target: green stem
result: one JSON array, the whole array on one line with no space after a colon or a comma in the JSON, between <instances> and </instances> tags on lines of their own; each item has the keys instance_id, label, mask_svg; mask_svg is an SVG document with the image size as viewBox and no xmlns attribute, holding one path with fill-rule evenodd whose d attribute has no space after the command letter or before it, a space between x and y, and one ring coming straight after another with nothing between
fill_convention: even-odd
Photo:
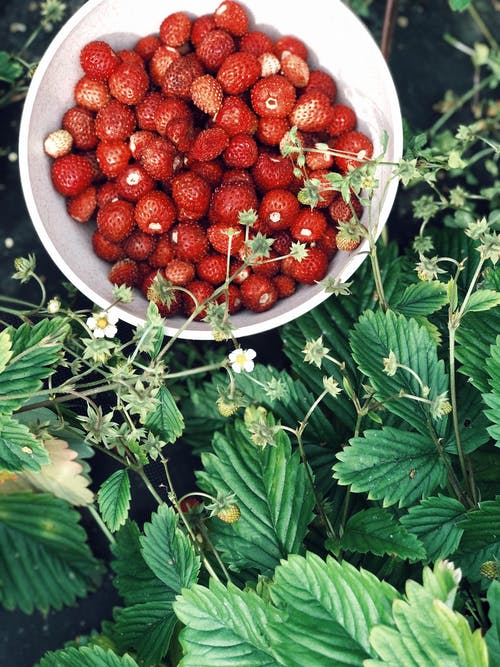
<instances>
[{"instance_id":1,"label":"green stem","mask_svg":"<svg viewBox=\"0 0 500 667\"><path fill-rule=\"evenodd\" d=\"M467 9L480 31L484 36L494 50L498 49L498 44L479 13L471 2Z\"/></svg>"},{"instance_id":2,"label":"green stem","mask_svg":"<svg viewBox=\"0 0 500 667\"><path fill-rule=\"evenodd\" d=\"M201 366L187 370L180 371L173 373L169 373L166 375L166 379L174 379L180 377L186 377L188 376L221 369L224 365L224 362L219 362L217 363L209 364Z\"/></svg>"},{"instance_id":3,"label":"green stem","mask_svg":"<svg viewBox=\"0 0 500 667\"><path fill-rule=\"evenodd\" d=\"M165 501L161 498L144 471L142 467L138 468L132 468L139 476L149 491L152 496L158 504L159 506L164 504Z\"/></svg>"},{"instance_id":4,"label":"green stem","mask_svg":"<svg viewBox=\"0 0 500 667\"><path fill-rule=\"evenodd\" d=\"M101 517L99 513L93 504L86 505L88 510L99 527L108 540L111 545L114 545L116 541L114 537L105 524Z\"/></svg>"},{"instance_id":5,"label":"green stem","mask_svg":"<svg viewBox=\"0 0 500 667\"><path fill-rule=\"evenodd\" d=\"M378 257L377 253L376 244L372 242L370 244L370 250L369 254L374 278L376 291L378 296L379 302L384 312L388 310L389 306L386 300L385 295Z\"/></svg>"}]
</instances>

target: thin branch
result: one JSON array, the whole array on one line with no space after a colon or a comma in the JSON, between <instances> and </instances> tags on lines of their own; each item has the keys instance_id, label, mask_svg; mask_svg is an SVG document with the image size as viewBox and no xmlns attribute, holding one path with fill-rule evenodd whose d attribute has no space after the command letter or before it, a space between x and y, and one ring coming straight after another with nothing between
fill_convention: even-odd
<instances>
[{"instance_id":1,"label":"thin branch","mask_svg":"<svg viewBox=\"0 0 500 667\"><path fill-rule=\"evenodd\" d=\"M380 47L382 54L387 62L389 59L395 25L398 9L398 0L386 0L385 12Z\"/></svg>"}]
</instances>

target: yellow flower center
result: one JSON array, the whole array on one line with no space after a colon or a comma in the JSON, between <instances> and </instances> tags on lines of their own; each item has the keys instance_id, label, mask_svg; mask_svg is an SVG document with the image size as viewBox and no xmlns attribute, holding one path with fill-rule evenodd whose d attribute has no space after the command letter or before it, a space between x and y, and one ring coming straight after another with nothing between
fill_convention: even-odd
<instances>
[{"instance_id":1,"label":"yellow flower center","mask_svg":"<svg viewBox=\"0 0 500 667\"><path fill-rule=\"evenodd\" d=\"M108 321L106 317L100 317L96 319L96 326L101 329L105 329L108 325Z\"/></svg>"}]
</instances>

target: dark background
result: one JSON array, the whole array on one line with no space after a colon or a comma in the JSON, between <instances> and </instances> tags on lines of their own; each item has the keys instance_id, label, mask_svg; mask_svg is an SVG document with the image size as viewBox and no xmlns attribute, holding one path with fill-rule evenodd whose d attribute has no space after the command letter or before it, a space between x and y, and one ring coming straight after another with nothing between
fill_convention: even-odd
<instances>
[{"instance_id":1,"label":"dark background","mask_svg":"<svg viewBox=\"0 0 500 667\"><path fill-rule=\"evenodd\" d=\"M401 0L395 26L389 63L399 95L404 118L413 132L427 128L439 117L433 107L449 88L460 94L470 89L473 73L469 57L460 53L445 42L442 35L449 33L470 46L482 40L467 12L453 14L445 0L424 0L413 2ZM39 274L44 277L49 295L59 293L61 281L65 280L39 243L26 210L20 184L16 157L19 124L23 100L0 110L0 293L29 298L31 285L22 286L10 278L15 257L36 253ZM38 613L28 616L20 613L0 611L0 667L32 667L41 657L45 651L62 647L65 641L99 628L101 620L111 617L112 606L120 603L110 579L106 577L101 588L80 602L78 606L51 613L46 617ZM1 49L16 51L38 21L38 5L27 0L3 0L0 10ZM396 239L403 249L417 229L411 215L411 193L400 191L388 223L389 238ZM179 494L192 490L194 460L183 445L174 445L170 450L173 479ZM246 339L245 344L257 350L259 361L278 365L284 363L278 334L275 330ZM133 517L141 523L148 518L152 509L147 492L140 481L133 485ZM89 534L90 543L96 556L108 558L107 546L99 530L87 513L83 511L83 523ZM370 7L370 15L364 19L375 38L380 42L385 4L384 0L374 0ZM494 0L483 0L475 3L494 34L498 34L499 20L499 3ZM94 489L110 474L109 463L96 456L93 460ZM31 47L33 61L41 55L55 33L40 34ZM66 17L84 2L71 0L67 4ZM20 22L28 27L25 33L13 32L12 25ZM149 472L152 482L159 481L159 472L152 467ZM192 342L202 349L211 343ZM14 240L12 248L5 244L6 238Z\"/></svg>"}]
</instances>

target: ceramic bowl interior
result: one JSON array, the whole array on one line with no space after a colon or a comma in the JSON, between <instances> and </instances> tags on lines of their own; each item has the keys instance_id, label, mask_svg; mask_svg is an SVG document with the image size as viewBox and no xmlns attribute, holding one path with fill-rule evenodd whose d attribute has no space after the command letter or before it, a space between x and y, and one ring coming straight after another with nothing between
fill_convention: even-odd
<instances>
[{"instance_id":1,"label":"ceramic bowl interior","mask_svg":"<svg viewBox=\"0 0 500 667\"><path fill-rule=\"evenodd\" d=\"M59 128L63 114L73 103L73 87L82 75L78 53L86 43L95 39L107 40L115 49L131 48L141 36L157 32L161 21L170 13L183 10L195 17L215 10L219 2L209 6L205 0L167 0L141 0L139 12L136 0L89 0L58 32L40 62L29 89L22 115L19 150L21 179L27 206L35 228L45 248L63 274L85 295L100 307L107 307L112 301L112 287L107 278L110 265L94 256L91 245L93 224L77 224L67 215L64 198L54 191L50 178L50 161L43 151L43 139L52 131ZM384 132L388 134L387 161L399 160L402 150L402 120L397 94L390 72L377 45L364 25L340 0L308 0L306 13L302 4L289 4L285 13L280 4L262 0L248 0L245 4L249 14L252 28L264 31L274 38L284 35L296 35L308 46L311 66L328 71L336 80L338 88L337 101L350 104L358 115L358 128L372 138L375 156L382 151L381 141ZM232 320L237 337L260 333L281 325L305 313L329 296L319 285L305 286L299 287L293 296L278 301L271 310L258 314L246 310L235 315ZM381 167L378 174L380 188L374 199L371 217L377 237L386 223L398 187L389 167ZM353 253L338 252L330 264L329 275L347 282L366 257L366 241ZM122 320L134 325L144 322L147 302L138 290L133 302L116 309ZM186 339L212 339L208 323L194 322L181 335ZM178 317L166 319L166 334L173 335L185 320Z\"/></svg>"}]
</instances>

